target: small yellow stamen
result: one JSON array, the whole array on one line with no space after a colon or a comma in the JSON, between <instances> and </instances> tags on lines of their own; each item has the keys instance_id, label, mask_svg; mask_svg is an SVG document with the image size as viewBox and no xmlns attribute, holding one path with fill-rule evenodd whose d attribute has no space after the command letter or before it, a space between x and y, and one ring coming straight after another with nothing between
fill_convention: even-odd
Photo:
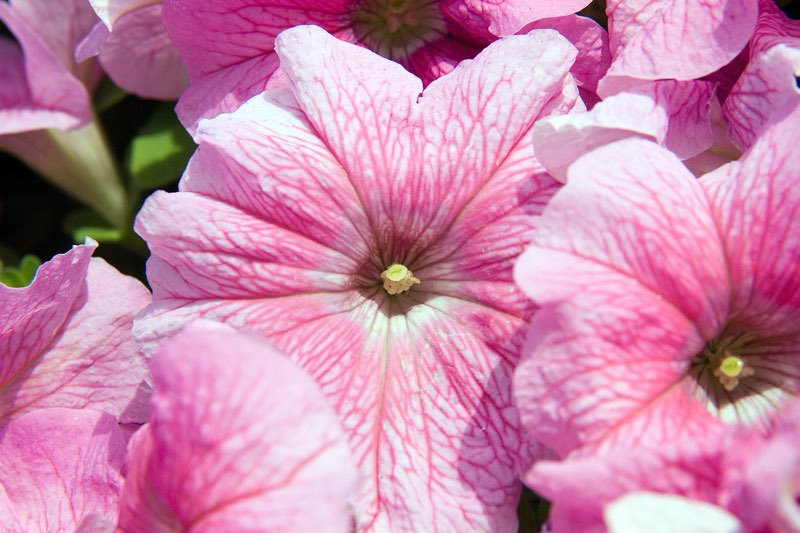
<instances>
[{"instance_id":1,"label":"small yellow stamen","mask_svg":"<svg viewBox=\"0 0 800 533\"><path fill-rule=\"evenodd\" d=\"M714 369L713 374L718 378L720 382L727 391L732 391L739 383L740 379L754 375L755 370L745 364L744 360L737 356L726 353L718 367Z\"/></svg>"},{"instance_id":2,"label":"small yellow stamen","mask_svg":"<svg viewBox=\"0 0 800 533\"><path fill-rule=\"evenodd\" d=\"M381 273L381 278L383 281L383 287L389 294L393 295L401 293L410 289L412 285L421 283L419 279L413 276L413 274L405 265L394 263Z\"/></svg>"}]
</instances>

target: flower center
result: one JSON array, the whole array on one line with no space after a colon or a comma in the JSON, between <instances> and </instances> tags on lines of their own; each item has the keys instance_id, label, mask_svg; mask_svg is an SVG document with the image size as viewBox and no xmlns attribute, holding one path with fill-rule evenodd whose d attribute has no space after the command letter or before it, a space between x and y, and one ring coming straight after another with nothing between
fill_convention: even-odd
<instances>
[{"instance_id":1,"label":"flower center","mask_svg":"<svg viewBox=\"0 0 800 533\"><path fill-rule=\"evenodd\" d=\"M438 8L438 0L364 0L355 10L352 21L357 38L380 55L396 61L408 58L411 54L424 45L446 34L445 22Z\"/></svg>"},{"instance_id":2,"label":"flower center","mask_svg":"<svg viewBox=\"0 0 800 533\"><path fill-rule=\"evenodd\" d=\"M391 295L402 293L409 290L415 284L421 283L419 279L413 276L413 274L408 268L403 265L398 263L394 263L381 273L381 277L384 289Z\"/></svg>"},{"instance_id":3,"label":"flower center","mask_svg":"<svg viewBox=\"0 0 800 533\"><path fill-rule=\"evenodd\" d=\"M745 334L735 338L715 339L708 342L702 353L693 359L695 370L699 373L707 373L709 370L716 380L726 391L730 392L737 388L741 380L754 375L755 371L753 367L747 364L745 354L753 340L753 335Z\"/></svg>"}]
</instances>

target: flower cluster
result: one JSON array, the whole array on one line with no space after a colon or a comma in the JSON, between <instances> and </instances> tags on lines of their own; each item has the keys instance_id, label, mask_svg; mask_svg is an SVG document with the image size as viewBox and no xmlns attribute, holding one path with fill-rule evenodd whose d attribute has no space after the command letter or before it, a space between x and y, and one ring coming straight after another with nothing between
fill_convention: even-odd
<instances>
[{"instance_id":1,"label":"flower cluster","mask_svg":"<svg viewBox=\"0 0 800 533\"><path fill-rule=\"evenodd\" d=\"M67 0L57 14L46 0L1 0L0 17L9 35L0 38L0 146L92 210L64 222L83 243L39 266L33 278L0 262L0 523L2 531L455 531L739 531L800 532L800 151L800 25L772 0L607 0L603 17L588 0L212 0ZM157 109L121 159L104 137L102 112L129 98L177 101ZM107 245L139 253L147 244L146 286L91 254Z\"/></svg>"}]
</instances>

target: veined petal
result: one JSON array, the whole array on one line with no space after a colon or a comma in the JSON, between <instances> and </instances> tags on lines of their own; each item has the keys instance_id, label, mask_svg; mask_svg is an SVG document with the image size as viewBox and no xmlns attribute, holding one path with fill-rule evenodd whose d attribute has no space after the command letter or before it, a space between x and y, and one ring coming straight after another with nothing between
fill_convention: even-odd
<instances>
[{"instance_id":1,"label":"veined petal","mask_svg":"<svg viewBox=\"0 0 800 533\"><path fill-rule=\"evenodd\" d=\"M357 482L356 469L337 418L315 383L276 349L257 336L238 333L218 324L193 323L164 346L152 361L154 392L152 421L136 434L130 445L130 464L121 506L120 527L123 531L150 531L163 528L192 529L214 531L299 531L324 525L327 530L347 532L352 525L346 503Z\"/></svg>"},{"instance_id":2,"label":"veined petal","mask_svg":"<svg viewBox=\"0 0 800 533\"><path fill-rule=\"evenodd\" d=\"M547 18L569 15L578 11L589 4L591 0L564 0L555 2L544 0L503 0L499 1L475 0L443 0L440 9L450 17L472 33L480 35L488 30L490 34L499 37L515 34L527 24L536 21Z\"/></svg>"},{"instance_id":3,"label":"veined petal","mask_svg":"<svg viewBox=\"0 0 800 533\"><path fill-rule=\"evenodd\" d=\"M357 192L351 185L345 172L296 106L289 93L275 92L266 97L256 96L235 113L221 116L203 124L198 131L197 141L201 145L191 162L180 186L181 190L195 192L238 207L249 213L256 213L267 222L312 238L349 257L362 258L368 254L366 243L370 240L366 215ZM227 175L229 179L219 180L220 173Z\"/></svg>"},{"instance_id":4,"label":"veined petal","mask_svg":"<svg viewBox=\"0 0 800 533\"><path fill-rule=\"evenodd\" d=\"M40 266L32 283L26 287L10 288L0 284L0 323L2 327L0 334L0 352L2 356L2 382L5 390L35 360L52 340L68 317L73 304L82 293L91 256L96 245L79 245L66 253L58 255Z\"/></svg>"},{"instance_id":5,"label":"veined petal","mask_svg":"<svg viewBox=\"0 0 800 533\"><path fill-rule=\"evenodd\" d=\"M729 131L732 139L742 150L750 147L757 139L760 129L768 122L771 115L789 102L800 102L800 90L796 80L800 75L800 21L789 19L772 0L761 0L759 17L750 47L750 61L736 83L724 103L723 111L729 123Z\"/></svg>"},{"instance_id":6,"label":"veined petal","mask_svg":"<svg viewBox=\"0 0 800 533\"><path fill-rule=\"evenodd\" d=\"M685 380L694 354L701 350L705 341L680 312L634 281L574 258L569 260L584 264L586 270L565 272L559 277L550 275L547 282L555 286L571 276L585 284L584 291L571 295L570 301L538 310L531 324L522 360L515 373L514 390L523 423L530 434L563 456L577 448L597 449L619 443L658 443L672 439L679 435L698 433L698 427L718 424L701 404L688 396L695 384ZM558 270L556 253L538 256L542 264L549 264L554 272Z\"/></svg>"},{"instance_id":7,"label":"veined petal","mask_svg":"<svg viewBox=\"0 0 800 533\"><path fill-rule=\"evenodd\" d=\"M15 290L0 286L5 318L1 318L5 332L2 336L3 370L4 380L0 389L1 425L25 412L47 407L90 408L120 416L122 422L145 422L147 407L136 399L137 390L146 372L146 364L138 355L130 333L133 316L150 302L150 294L141 283L120 273L100 259L90 259L94 246L83 245L40 266L32 285Z\"/></svg>"},{"instance_id":8,"label":"veined petal","mask_svg":"<svg viewBox=\"0 0 800 533\"><path fill-rule=\"evenodd\" d=\"M0 454L4 458L0 463L0 528L9 533L52 533L75 530L85 517L96 515L111 517L115 515L122 484L121 468L125 457L125 444L114 416L92 410L52 409L41 409L16 419L5 428L0 443Z\"/></svg>"},{"instance_id":9,"label":"veined petal","mask_svg":"<svg viewBox=\"0 0 800 533\"><path fill-rule=\"evenodd\" d=\"M683 159L694 156L710 147L713 141L713 134L710 121L711 100L714 96L714 86L711 82L663 80L641 85L609 97L595 105L592 110L582 114L557 115L538 121L533 128L534 143L537 157L554 177L565 181L567 168L577 159L595 148L629 137L639 137L652 140L661 144Z\"/></svg>"},{"instance_id":10,"label":"veined petal","mask_svg":"<svg viewBox=\"0 0 800 533\"><path fill-rule=\"evenodd\" d=\"M800 106L796 103L780 110L767 125L755 144L736 162L732 162L703 177L700 182L709 196L729 266L732 291L732 311L742 323L758 331L769 329L771 336L791 335L796 340L800 334L800 276L797 269L800 261L800 154L792 148L800 142L797 125L800 120Z\"/></svg>"},{"instance_id":11,"label":"veined petal","mask_svg":"<svg viewBox=\"0 0 800 533\"><path fill-rule=\"evenodd\" d=\"M605 98L643 80L673 79L692 80L713 72L733 60L746 45L755 26L758 10L757 3L752 0L712 0L704 3L691 0L610 0L607 5L609 20L610 45L614 59L605 78L599 83L599 94Z\"/></svg>"},{"instance_id":12,"label":"veined petal","mask_svg":"<svg viewBox=\"0 0 800 533\"><path fill-rule=\"evenodd\" d=\"M564 284L554 284L550 282L551 268L538 255L559 251L559 263L565 275L573 269L580 273L586 260L598 267L630 276L677 308L695 325L702 336L709 339L715 336L727 315L729 302L727 272L722 247L707 199L695 179L674 155L652 143L638 139L626 139L595 150L578 160L569 169L569 183L556 195L539 221L532 248L523 254L517 266L516 279L523 290L539 304L561 300L586 282L579 277L559 276Z\"/></svg>"}]
</instances>

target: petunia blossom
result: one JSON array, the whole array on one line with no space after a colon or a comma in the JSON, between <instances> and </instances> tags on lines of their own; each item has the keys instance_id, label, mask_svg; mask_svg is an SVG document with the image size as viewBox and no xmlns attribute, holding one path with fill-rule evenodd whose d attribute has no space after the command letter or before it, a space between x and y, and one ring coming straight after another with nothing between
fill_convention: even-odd
<instances>
[{"instance_id":1,"label":"petunia blossom","mask_svg":"<svg viewBox=\"0 0 800 533\"><path fill-rule=\"evenodd\" d=\"M796 395L800 384L800 359L795 348L800 342L800 253L797 212L800 207L800 155L791 149L800 134L796 127L800 111L795 107L785 110L744 157L696 180L670 152L638 138L620 141L587 154L568 169L569 185L551 202L535 234L532 247L521 257L515 274L519 285L543 308L532 323L528 345L515 378L516 393L527 428L563 455L577 448L605 448L616 442L659 442L708 431L716 425L738 422L768 430L782 403Z\"/></svg>"},{"instance_id":2,"label":"petunia blossom","mask_svg":"<svg viewBox=\"0 0 800 533\"><path fill-rule=\"evenodd\" d=\"M579 47L581 59L576 65L578 83L592 93L610 63L607 33L594 21L571 14L590 2L583 0L572 0L553 2L531 2L514 0L332 0L328 2L271 0L226 0L212 5L202 0L164 0L163 20L169 34L186 65L192 83L177 105L177 113L185 125L193 132L199 119L235 109L249 98L283 81L271 77L278 67L278 58L274 52L275 37L284 29L303 24L319 25L341 40L359 44L400 63L427 84L451 70L462 60L473 57L484 47L498 38L523 30L555 28Z\"/></svg>"},{"instance_id":3,"label":"petunia blossom","mask_svg":"<svg viewBox=\"0 0 800 533\"><path fill-rule=\"evenodd\" d=\"M797 80L800 75L800 21L789 19L772 0L759 0L760 11L758 21L748 51L749 60L746 67L732 88L724 103L723 110L728 121L731 138L742 149L748 148L758 136L760 128L766 124L771 114L791 102L800 101L800 88Z\"/></svg>"},{"instance_id":4,"label":"petunia blossom","mask_svg":"<svg viewBox=\"0 0 800 533\"><path fill-rule=\"evenodd\" d=\"M147 201L134 226L152 250L147 273L155 294L154 304L135 322L134 332L147 351L187 321L203 316L259 331L285 351L319 382L341 417L364 478L355 507L359 529L513 530L519 490L517 458L522 446L509 380L520 350L522 327L533 309L512 283L510 267L528 240L537 216L558 185L535 161L530 144L530 126L543 113L568 111L577 105L577 89L568 72L577 52L565 39L549 29L503 39L427 87L398 64L336 39L317 27L297 27L280 35L276 47L290 87L254 98L234 113L200 123L198 146L176 194L156 193Z\"/></svg>"},{"instance_id":5,"label":"petunia blossom","mask_svg":"<svg viewBox=\"0 0 800 533\"><path fill-rule=\"evenodd\" d=\"M3 429L0 441L0 527L5 533L112 532L123 482L121 471L125 455L125 443L115 417L105 413L88 409L47 408L34 411L14 420Z\"/></svg>"},{"instance_id":6,"label":"petunia blossom","mask_svg":"<svg viewBox=\"0 0 800 533\"><path fill-rule=\"evenodd\" d=\"M153 419L136 433L130 443L126 482L120 508L119 526L122 531L308 531L322 527L324 531L347 533L353 522L347 503L357 484L357 470L337 416L315 382L280 352L256 334L237 333L231 328L205 320L191 324L167 342L152 360L153 400Z\"/></svg>"},{"instance_id":7,"label":"petunia blossom","mask_svg":"<svg viewBox=\"0 0 800 533\"><path fill-rule=\"evenodd\" d=\"M101 259L90 258L96 244L77 246L41 265L32 283L28 287L10 288L0 283L0 428L24 413L47 407L88 408L109 413L119 418L121 422L144 423L148 412L138 392L146 371L146 362L139 355L131 335L132 317L150 302L150 294L139 281L121 274Z\"/></svg>"},{"instance_id":8,"label":"petunia blossom","mask_svg":"<svg viewBox=\"0 0 800 533\"><path fill-rule=\"evenodd\" d=\"M109 150L93 116L89 92L99 79L101 73L94 61L77 63L73 55L78 41L94 23L96 17L85 0L64 0L56 10L50 0L20 0L12 3L0 1L0 20L17 39L0 37L0 150L9 152L67 193L90 206L113 224L121 227L126 221L126 196Z\"/></svg>"},{"instance_id":9,"label":"petunia blossom","mask_svg":"<svg viewBox=\"0 0 800 533\"><path fill-rule=\"evenodd\" d=\"M754 30L758 13L758 0L713 0L701 2L693 0L608 0L606 9L613 61L606 75L599 83L599 94L604 98L645 81L664 79L687 80L696 79L713 72L729 63L745 48Z\"/></svg>"},{"instance_id":10,"label":"petunia blossom","mask_svg":"<svg viewBox=\"0 0 800 533\"><path fill-rule=\"evenodd\" d=\"M182 94L188 83L187 74L177 51L169 38L161 21L162 3L157 0L90 0L90 3L100 19L79 46L79 57L84 58L97 55L104 70L115 83L127 91L144 98L175 100Z\"/></svg>"}]
</instances>

